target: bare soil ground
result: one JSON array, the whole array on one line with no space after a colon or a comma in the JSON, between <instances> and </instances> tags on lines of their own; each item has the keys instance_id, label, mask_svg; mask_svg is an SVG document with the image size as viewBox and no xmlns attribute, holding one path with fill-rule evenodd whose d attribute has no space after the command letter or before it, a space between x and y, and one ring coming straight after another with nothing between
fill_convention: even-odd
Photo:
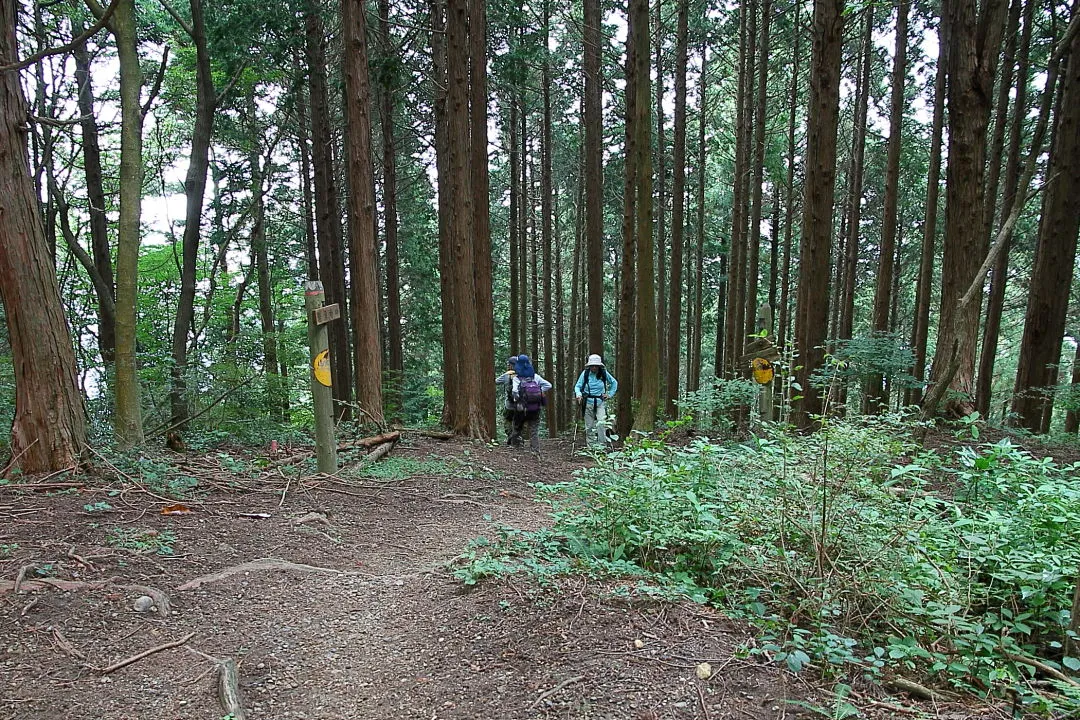
<instances>
[{"instance_id":1,"label":"bare soil ground","mask_svg":"<svg viewBox=\"0 0 1080 720\"><path fill-rule=\"evenodd\" d=\"M0 719L222 719L215 659L235 659L247 717L304 720L399 718L631 718L635 720L817 717L794 700L831 709L830 683L736 652L752 639L746 628L699 606L623 597L576 577L546 588L511 579L469 590L452 577L445 564L496 523L534 529L546 521L545 509L532 501L531 481L564 479L582 462L564 441L546 441L540 463L501 447L409 437L394 449L393 456L453 459L460 473L419 475L393 482L294 481L280 472L200 483L206 491L185 515L162 515L169 503L127 483L87 477L84 489L33 490L0 485ZM977 704L920 707L865 686L853 700L871 717L1000 717ZM187 639L106 674L107 668L146 650ZM132 604L157 590L156 608L138 613ZM116 547L118 532L142 544L132 551ZM707 661L712 675L701 680L697 670ZM164 543L173 554L152 552Z\"/></svg>"}]
</instances>

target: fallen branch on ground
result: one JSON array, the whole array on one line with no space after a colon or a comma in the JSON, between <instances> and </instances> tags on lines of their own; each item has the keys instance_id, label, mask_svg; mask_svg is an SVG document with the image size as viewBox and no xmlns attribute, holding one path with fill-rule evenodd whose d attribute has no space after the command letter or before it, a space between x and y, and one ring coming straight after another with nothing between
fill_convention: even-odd
<instances>
[{"instance_id":1,"label":"fallen branch on ground","mask_svg":"<svg viewBox=\"0 0 1080 720\"><path fill-rule=\"evenodd\" d=\"M159 652L186 644L196 633L192 632L180 639L154 647L118 662L99 671L102 675L106 675Z\"/></svg>"},{"instance_id":2,"label":"fallen branch on ground","mask_svg":"<svg viewBox=\"0 0 1080 720\"><path fill-rule=\"evenodd\" d=\"M388 443L396 442L400 437L400 431L395 431L340 444L336 447L339 452L360 448L369 448ZM263 472L277 468L294 464L314 456L314 450L308 450L268 464L263 468Z\"/></svg>"},{"instance_id":3,"label":"fallen branch on ground","mask_svg":"<svg viewBox=\"0 0 1080 720\"><path fill-rule=\"evenodd\" d=\"M529 707L529 709L535 708L544 700L560 691L570 685L581 681L585 679L585 675L579 675L565 680L554 687L540 694L534 702Z\"/></svg>"},{"instance_id":4,"label":"fallen branch on ground","mask_svg":"<svg viewBox=\"0 0 1080 720\"><path fill-rule=\"evenodd\" d=\"M76 648L62 633L58 627L51 628L53 637L60 649L70 656L83 661L87 661L87 656Z\"/></svg>"},{"instance_id":5,"label":"fallen branch on ground","mask_svg":"<svg viewBox=\"0 0 1080 720\"><path fill-rule=\"evenodd\" d=\"M1003 655L1014 662L1024 664L1036 669L1048 676L1074 687L1080 687L1080 682L1070 677L1053 667L1035 658L1019 655L1006 651L1002 651Z\"/></svg>"},{"instance_id":6,"label":"fallen branch on ground","mask_svg":"<svg viewBox=\"0 0 1080 720\"><path fill-rule=\"evenodd\" d=\"M925 700L937 702L945 701L949 701L957 699L957 695L945 691L933 690L909 679L897 676L886 680L885 684L895 689L905 692L914 697Z\"/></svg>"},{"instance_id":7,"label":"fallen branch on ground","mask_svg":"<svg viewBox=\"0 0 1080 720\"><path fill-rule=\"evenodd\" d=\"M224 580L234 575L249 571L270 570L338 574L347 574L342 571L335 569L295 563L275 558L261 558L252 561L229 567L217 572L199 577L186 582L176 589L180 592L196 589L203 585Z\"/></svg>"}]
</instances>

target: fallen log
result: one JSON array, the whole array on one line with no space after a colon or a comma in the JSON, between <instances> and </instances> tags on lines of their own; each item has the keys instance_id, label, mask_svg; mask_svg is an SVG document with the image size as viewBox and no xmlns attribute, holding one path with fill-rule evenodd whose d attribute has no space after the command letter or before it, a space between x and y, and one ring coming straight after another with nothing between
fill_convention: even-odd
<instances>
[{"instance_id":1,"label":"fallen log","mask_svg":"<svg viewBox=\"0 0 1080 720\"><path fill-rule=\"evenodd\" d=\"M388 442L379 446L365 457L363 463L372 463L376 462L388 454L395 444L394 442Z\"/></svg>"},{"instance_id":2,"label":"fallen log","mask_svg":"<svg viewBox=\"0 0 1080 720\"><path fill-rule=\"evenodd\" d=\"M371 448L387 443L393 443L400 439L401 432L394 431L339 444L337 448L338 452L346 451L359 448ZM314 450L296 454L268 464L262 469L265 471L298 463L315 455Z\"/></svg>"}]
</instances>

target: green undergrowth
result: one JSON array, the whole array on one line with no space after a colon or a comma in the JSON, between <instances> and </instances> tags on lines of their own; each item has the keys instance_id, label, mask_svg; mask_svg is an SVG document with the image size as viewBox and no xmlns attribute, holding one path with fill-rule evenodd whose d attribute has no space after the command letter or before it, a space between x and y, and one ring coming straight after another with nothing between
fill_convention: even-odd
<instances>
[{"instance_id":1,"label":"green undergrowth","mask_svg":"<svg viewBox=\"0 0 1080 720\"><path fill-rule=\"evenodd\" d=\"M1033 712L1080 713L1080 696L1072 684L1054 679L1027 662L1042 663L1067 675L1080 668L1080 657L1068 655L1070 609L1080 561L1080 467L1030 455L1008 441L966 446L942 456L914 444L915 427L894 416L833 422L810 437L769 428L751 442L718 446L701 439L681 448L650 440L605 457L564 483L538 486L538 496L552 508L553 527L535 533L503 529L497 538L476 540L459 560L457 574L465 584L514 573L526 573L544 582L565 574L632 575L653 592L680 594L751 622L760 636L747 652L772 658L796 672L808 667L839 680L861 675L874 680L898 674L983 695L1016 697Z\"/></svg>"}]
</instances>

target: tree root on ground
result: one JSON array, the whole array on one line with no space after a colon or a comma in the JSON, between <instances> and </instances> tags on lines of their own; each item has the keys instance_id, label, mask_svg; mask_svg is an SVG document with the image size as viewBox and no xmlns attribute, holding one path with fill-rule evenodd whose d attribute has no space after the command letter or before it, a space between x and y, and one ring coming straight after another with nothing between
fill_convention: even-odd
<instances>
[{"instance_id":1,"label":"tree root on ground","mask_svg":"<svg viewBox=\"0 0 1080 720\"><path fill-rule=\"evenodd\" d=\"M309 565L294 563L276 558L262 558L229 567L214 573L198 577L188 581L176 589L181 592L198 588L202 585L220 581L244 572L269 570L335 574L350 574L340 570Z\"/></svg>"}]
</instances>

